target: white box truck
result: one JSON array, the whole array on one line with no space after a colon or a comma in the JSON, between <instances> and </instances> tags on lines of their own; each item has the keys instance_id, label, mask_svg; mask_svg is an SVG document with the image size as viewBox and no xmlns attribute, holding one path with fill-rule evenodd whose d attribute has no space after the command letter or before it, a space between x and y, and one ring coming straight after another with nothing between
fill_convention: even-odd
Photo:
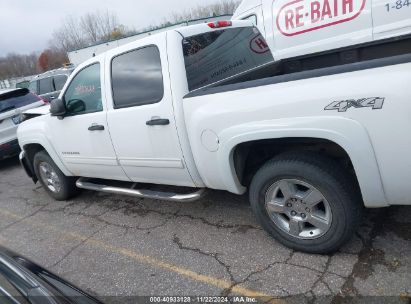
<instances>
[{"instance_id":1,"label":"white box truck","mask_svg":"<svg viewBox=\"0 0 411 304\"><path fill-rule=\"evenodd\" d=\"M233 16L233 20L250 20L255 24L266 39L268 46L276 60L344 48L350 48L372 44L386 44L392 40L396 41L400 38L411 34L411 0L267 0L243 0ZM254 46L262 51L268 50L267 46L260 43Z\"/></svg>"}]
</instances>

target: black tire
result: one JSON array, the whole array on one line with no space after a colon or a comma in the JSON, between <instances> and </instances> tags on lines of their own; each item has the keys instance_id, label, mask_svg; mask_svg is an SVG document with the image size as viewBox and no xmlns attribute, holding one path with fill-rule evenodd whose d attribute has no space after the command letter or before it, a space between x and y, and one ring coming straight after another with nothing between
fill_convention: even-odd
<instances>
[{"instance_id":1,"label":"black tire","mask_svg":"<svg viewBox=\"0 0 411 304\"><path fill-rule=\"evenodd\" d=\"M255 175L250 186L250 201L253 210L264 229L277 240L284 245L293 249L309 253L328 254L336 251L352 237L360 222L363 206L358 187L351 176L336 162L328 158L313 153L294 153L282 154L272 159L262 166ZM286 231L272 220L266 208L266 194L269 187L282 180L298 180L314 186L322 195L328 203L332 218L325 233L313 239L306 239L297 237ZM292 219L286 215L283 219Z\"/></svg>"},{"instance_id":2,"label":"black tire","mask_svg":"<svg viewBox=\"0 0 411 304\"><path fill-rule=\"evenodd\" d=\"M44 151L41 151L34 155L33 164L34 170L37 177L39 181L48 194L56 200L61 201L67 200L73 197L78 194L80 190L75 186L76 178L72 177L66 177L63 173L54 162L48 154ZM53 191L49 189L49 188L41 176L40 171L40 163L46 163L53 169L57 176L60 182L58 191Z\"/></svg>"}]
</instances>

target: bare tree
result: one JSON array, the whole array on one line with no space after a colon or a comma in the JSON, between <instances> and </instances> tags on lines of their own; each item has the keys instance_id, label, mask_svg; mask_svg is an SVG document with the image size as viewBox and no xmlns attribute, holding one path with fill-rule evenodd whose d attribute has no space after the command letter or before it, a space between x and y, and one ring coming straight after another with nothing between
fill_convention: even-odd
<instances>
[{"instance_id":1,"label":"bare tree","mask_svg":"<svg viewBox=\"0 0 411 304\"><path fill-rule=\"evenodd\" d=\"M181 22L189 20L205 18L215 16L228 15L232 15L240 3L242 1L236 0L221 0L221 1L208 5L199 5L196 7L191 9L178 12L173 12L171 15L171 20L175 23Z\"/></svg>"},{"instance_id":2,"label":"bare tree","mask_svg":"<svg viewBox=\"0 0 411 304\"><path fill-rule=\"evenodd\" d=\"M87 43L83 30L80 24L78 19L72 16L67 16L64 20L63 24L58 30L54 31L52 35L51 46L55 48L66 50L79 48L84 47Z\"/></svg>"},{"instance_id":3,"label":"bare tree","mask_svg":"<svg viewBox=\"0 0 411 304\"><path fill-rule=\"evenodd\" d=\"M38 70L37 64L37 60L38 56L34 53L27 55L21 55L13 53L4 57L0 57L0 79L6 79L23 76L36 74Z\"/></svg>"},{"instance_id":4,"label":"bare tree","mask_svg":"<svg viewBox=\"0 0 411 304\"><path fill-rule=\"evenodd\" d=\"M183 22L198 19L206 18L216 16L228 15L232 15L240 3L240 0L219 0L221 1L212 4L206 5L199 5L191 9L184 10L176 12L172 12L168 18L164 18L160 24L156 25L152 25L144 29L145 31L152 30L164 27L169 25Z\"/></svg>"},{"instance_id":5,"label":"bare tree","mask_svg":"<svg viewBox=\"0 0 411 304\"><path fill-rule=\"evenodd\" d=\"M104 13L96 13L95 15L98 22L98 25L100 29L100 37L105 40L109 38L112 34L113 32L117 31L121 28L125 28L124 26L119 23L117 15L110 13L107 11Z\"/></svg>"},{"instance_id":6,"label":"bare tree","mask_svg":"<svg viewBox=\"0 0 411 304\"><path fill-rule=\"evenodd\" d=\"M120 24L116 15L107 11L103 12L98 11L93 13L88 13L78 18L70 16L65 19L61 27L54 32L50 45L55 48L61 49L67 51L82 48L94 43L107 41L115 37L119 37L124 36L126 32L126 28Z\"/></svg>"},{"instance_id":7,"label":"bare tree","mask_svg":"<svg viewBox=\"0 0 411 304\"><path fill-rule=\"evenodd\" d=\"M107 11L103 13L101 12L89 13L81 17L79 21L84 35L88 43L95 43L100 41L109 39L115 31L117 34L126 28L120 24L116 15Z\"/></svg>"},{"instance_id":8,"label":"bare tree","mask_svg":"<svg viewBox=\"0 0 411 304\"><path fill-rule=\"evenodd\" d=\"M87 38L90 42L96 42L100 39L101 35L101 31L99 23L99 21L94 14L92 14L88 13L82 17L80 21L82 29Z\"/></svg>"},{"instance_id":9,"label":"bare tree","mask_svg":"<svg viewBox=\"0 0 411 304\"><path fill-rule=\"evenodd\" d=\"M39 54L34 53L27 55L10 54L0 59L0 79L4 79L35 74L43 70L57 68L69 60L65 52L82 48L94 43L107 41L121 38L128 34L137 33L135 30L131 31L124 26L120 24L116 15L108 11L102 12L98 11L93 13L88 13L78 18L69 15L64 21L62 25L53 34L49 44L49 48L42 52L42 68L40 68L39 61ZM153 30L173 24L185 21L210 17L220 15L233 14L240 2L239 0L222 0L210 5L200 5L191 9L172 13L168 18L164 18L160 24L149 26L143 30Z\"/></svg>"}]
</instances>

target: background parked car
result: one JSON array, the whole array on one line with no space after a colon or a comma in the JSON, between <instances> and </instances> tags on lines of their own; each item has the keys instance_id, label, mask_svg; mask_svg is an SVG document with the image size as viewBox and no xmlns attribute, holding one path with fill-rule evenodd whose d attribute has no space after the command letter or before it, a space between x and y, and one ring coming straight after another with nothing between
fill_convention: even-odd
<instances>
[{"instance_id":1,"label":"background parked car","mask_svg":"<svg viewBox=\"0 0 411 304\"><path fill-rule=\"evenodd\" d=\"M18 124L22 121L21 113L26 110L45 105L47 102L43 100L38 96L24 88L13 89L0 91L0 160L17 155L20 149L18 144L16 132Z\"/></svg>"},{"instance_id":2,"label":"background parked car","mask_svg":"<svg viewBox=\"0 0 411 304\"><path fill-rule=\"evenodd\" d=\"M36 76L30 81L29 88L30 91L38 95L44 99L50 101L58 96L65 83L70 75L74 69L74 67L69 67L67 68L62 68L50 71Z\"/></svg>"}]
</instances>

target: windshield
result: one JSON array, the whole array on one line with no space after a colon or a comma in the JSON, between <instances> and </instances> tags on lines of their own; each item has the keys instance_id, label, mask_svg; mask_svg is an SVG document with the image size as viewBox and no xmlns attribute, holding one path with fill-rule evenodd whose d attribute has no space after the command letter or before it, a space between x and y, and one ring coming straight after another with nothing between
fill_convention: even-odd
<instances>
[{"instance_id":1,"label":"windshield","mask_svg":"<svg viewBox=\"0 0 411 304\"><path fill-rule=\"evenodd\" d=\"M21 90L0 96L0 113L9 111L18 108L23 107L30 104L41 100L39 97L31 93L30 93L26 90Z\"/></svg>"},{"instance_id":2,"label":"windshield","mask_svg":"<svg viewBox=\"0 0 411 304\"><path fill-rule=\"evenodd\" d=\"M266 42L257 29L253 27L242 27L240 28L233 28L215 31L188 37L183 40L183 50L187 77L189 89L191 91L220 81L256 68L262 65L272 62L273 58Z\"/></svg>"}]
</instances>

